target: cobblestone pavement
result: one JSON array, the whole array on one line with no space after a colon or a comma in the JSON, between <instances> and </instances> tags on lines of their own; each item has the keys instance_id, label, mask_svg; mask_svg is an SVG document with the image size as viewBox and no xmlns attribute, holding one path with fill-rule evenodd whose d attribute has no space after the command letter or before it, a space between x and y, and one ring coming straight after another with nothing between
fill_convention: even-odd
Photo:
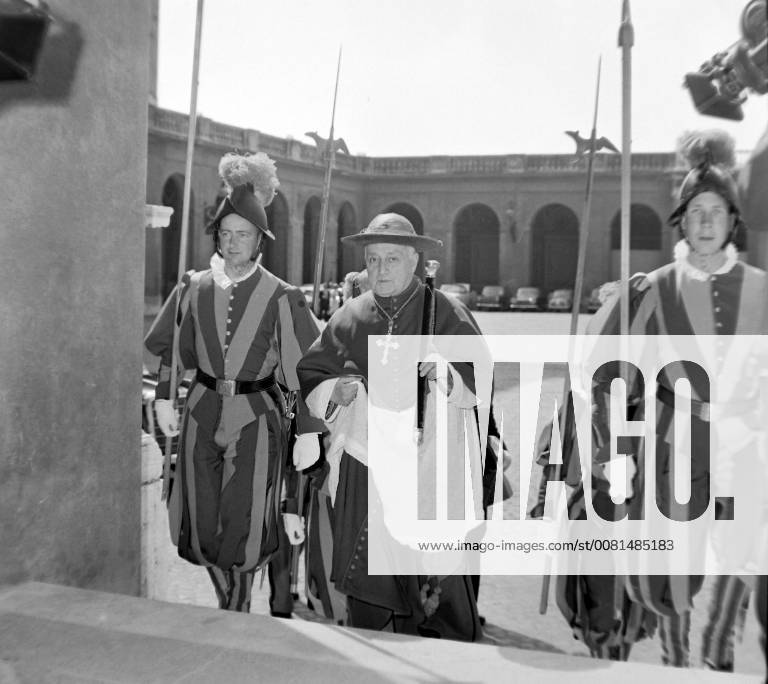
<instances>
[{"instance_id":1,"label":"cobblestone pavement","mask_svg":"<svg viewBox=\"0 0 768 684\"><path fill-rule=\"evenodd\" d=\"M542 578L527 576L486 576L481 579L479 603L480 612L486 618L485 639L488 643L572 654L588 655L585 646L573 638L554 601L554 582L550 591L549 608L545 615L538 614ZM154 505L150 528L161 530L158 536L156 562L149 578L152 598L215 607L214 593L206 572L179 559L167 538L165 510ZM568 315L554 314L480 313L477 319L486 334L538 333L567 333L569 322ZM759 643L759 629L754 611L754 605L750 605L742 640L736 646L736 672L759 674L765 673L765 665ZM699 654L706 607L711 593L712 582L709 578L695 600L696 606L692 617L691 650L693 666L700 666ZM639 642L632 651L631 661L660 663L660 647L657 639ZM496 402L507 410L514 410L515 395L509 378L500 377ZM265 576L262 589L258 587L257 576L252 607L253 613L268 614L268 583ZM321 619L308 609L301 589L301 596L295 607L295 614L298 618L312 620ZM520 488L515 476L512 483L516 494L506 505L518 508ZM517 443L517 436L506 430L505 438L511 448ZM545 382L545 391L558 392L557 383ZM539 472L533 471L532 476L532 494L538 481ZM580 327L582 331L589 317L581 316ZM508 472L517 474L514 466ZM303 588L303 577L298 585Z\"/></svg>"}]
</instances>

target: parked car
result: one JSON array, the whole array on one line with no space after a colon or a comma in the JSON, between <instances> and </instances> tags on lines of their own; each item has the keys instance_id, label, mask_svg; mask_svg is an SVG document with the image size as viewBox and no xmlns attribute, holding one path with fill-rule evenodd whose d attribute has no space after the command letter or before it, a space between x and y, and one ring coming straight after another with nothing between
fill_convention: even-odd
<instances>
[{"instance_id":1,"label":"parked car","mask_svg":"<svg viewBox=\"0 0 768 684\"><path fill-rule=\"evenodd\" d=\"M338 309L341 303L342 293L342 286L336 283L320 283L319 293L321 314L320 320L328 320L333 313ZM313 301L314 285L311 283L298 286L304 295L307 304L311 307Z\"/></svg>"},{"instance_id":2,"label":"parked car","mask_svg":"<svg viewBox=\"0 0 768 684\"><path fill-rule=\"evenodd\" d=\"M585 299L585 303L583 309L589 313L593 313L597 311L600 307L601 303L599 295L601 287L597 287L592 290L589 296Z\"/></svg>"},{"instance_id":3,"label":"parked car","mask_svg":"<svg viewBox=\"0 0 768 684\"><path fill-rule=\"evenodd\" d=\"M457 299L470 309L474 309L476 305L477 297L476 293L472 291L469 283L447 283L440 286L439 290L448 296Z\"/></svg>"},{"instance_id":4,"label":"parked car","mask_svg":"<svg viewBox=\"0 0 768 684\"><path fill-rule=\"evenodd\" d=\"M507 298L503 286L488 285L484 286L480 294L477 298L476 305L478 310L503 310L507 308Z\"/></svg>"},{"instance_id":5,"label":"parked car","mask_svg":"<svg viewBox=\"0 0 768 684\"><path fill-rule=\"evenodd\" d=\"M539 311L542 297L541 290L536 287L519 287L516 292L515 295L510 302L509 307L512 310L518 310Z\"/></svg>"},{"instance_id":6,"label":"parked car","mask_svg":"<svg viewBox=\"0 0 768 684\"><path fill-rule=\"evenodd\" d=\"M571 311L573 307L573 290L569 289L556 289L550 293L547 299L547 311Z\"/></svg>"}]
</instances>

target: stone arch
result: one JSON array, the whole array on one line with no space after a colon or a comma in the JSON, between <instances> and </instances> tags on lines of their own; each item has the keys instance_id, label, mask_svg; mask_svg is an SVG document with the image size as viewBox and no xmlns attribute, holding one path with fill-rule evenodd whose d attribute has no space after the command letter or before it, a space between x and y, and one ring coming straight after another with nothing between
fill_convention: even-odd
<instances>
[{"instance_id":1,"label":"stone arch","mask_svg":"<svg viewBox=\"0 0 768 684\"><path fill-rule=\"evenodd\" d=\"M499 249L500 221L495 211L490 207L481 203L474 203L464 206L457 214L453 224L454 238L454 277L456 281L470 283L473 290L480 291L484 285L499 285Z\"/></svg>"},{"instance_id":2,"label":"stone arch","mask_svg":"<svg viewBox=\"0 0 768 684\"><path fill-rule=\"evenodd\" d=\"M667 261L663 252L662 222L657 212L647 205L639 203L632 203L630 210L630 273L643 272L649 272L657 268ZM620 276L621 222L621 213L619 209L614 215L610 223L611 239L611 277L617 280Z\"/></svg>"},{"instance_id":3,"label":"stone arch","mask_svg":"<svg viewBox=\"0 0 768 684\"><path fill-rule=\"evenodd\" d=\"M184 174L174 173L164 182L161 203L165 206L170 206L174 210L168 227L162 230L160 268L160 276L162 299L166 299L178 282L178 266L181 237L181 230L183 206L184 182ZM190 237L195 234L194 221L194 214L190 209L187 243L187 264L191 264L191 256L193 252L193 241ZM190 195L190 207L195 206L194 199L194 191Z\"/></svg>"},{"instance_id":4,"label":"stone arch","mask_svg":"<svg viewBox=\"0 0 768 684\"><path fill-rule=\"evenodd\" d=\"M579 221L574 211L565 205L558 203L553 203L544 206L537 211L532 222L531 285L542 288L544 294L558 288L574 289L577 264L579 229Z\"/></svg>"},{"instance_id":5,"label":"stone arch","mask_svg":"<svg viewBox=\"0 0 768 684\"><path fill-rule=\"evenodd\" d=\"M337 236L337 259L336 278L337 282L342 282L347 272L360 270L362 267L362 260L359 249L352 246L343 244L340 238L358 233L360 228L357 224L356 213L352 204L348 202L344 202L339 210L337 223L338 227Z\"/></svg>"},{"instance_id":6,"label":"stone arch","mask_svg":"<svg viewBox=\"0 0 768 684\"><path fill-rule=\"evenodd\" d=\"M290 234L290 220L288 203L283 194L278 191L273 200L266 208L268 226L275 236L275 240L264 239L262 263L267 270L283 280L287 280L288 266L288 257Z\"/></svg>"},{"instance_id":7,"label":"stone arch","mask_svg":"<svg viewBox=\"0 0 768 684\"><path fill-rule=\"evenodd\" d=\"M303 231L302 270L302 283L314 283L314 273L321 209L321 199L317 196L312 196L307 201L304 208Z\"/></svg>"}]
</instances>

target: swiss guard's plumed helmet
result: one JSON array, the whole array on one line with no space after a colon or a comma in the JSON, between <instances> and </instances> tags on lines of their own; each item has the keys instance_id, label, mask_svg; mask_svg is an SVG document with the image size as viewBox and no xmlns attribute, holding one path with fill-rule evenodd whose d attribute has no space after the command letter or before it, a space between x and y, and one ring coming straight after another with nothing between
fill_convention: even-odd
<instances>
[{"instance_id":1,"label":"swiss guard's plumed helmet","mask_svg":"<svg viewBox=\"0 0 768 684\"><path fill-rule=\"evenodd\" d=\"M730 211L735 217L734 232L738 230L742 224L739 202L738 188L729 170L735 165L734 143L732 138L723 131L714 130L690 134L682 140L679 149L692 168L685 178L679 190L677 207L669 217L669 221L672 226L680 227L681 220L690 201L698 194L709 191L719 194L727 203Z\"/></svg>"},{"instance_id":2,"label":"swiss guard's plumed helmet","mask_svg":"<svg viewBox=\"0 0 768 684\"><path fill-rule=\"evenodd\" d=\"M229 153L223 156L219 165L219 174L227 189L228 193L219 205L213 218L206 228L206 233L213 233L218 251L218 232L221 220L228 215L234 213L249 221L271 239L276 238L269 228L265 209L271 202L279 185L274 161L264 153L246 154Z\"/></svg>"},{"instance_id":3,"label":"swiss guard's plumed helmet","mask_svg":"<svg viewBox=\"0 0 768 684\"><path fill-rule=\"evenodd\" d=\"M221 220L226 216L234 213L245 219L255 226L271 239L275 239L274 234L269 230L266 212L254 195L252 184L244 184L234 187L220 204L212 220L206 228L206 233L213 233L219 230Z\"/></svg>"}]
</instances>

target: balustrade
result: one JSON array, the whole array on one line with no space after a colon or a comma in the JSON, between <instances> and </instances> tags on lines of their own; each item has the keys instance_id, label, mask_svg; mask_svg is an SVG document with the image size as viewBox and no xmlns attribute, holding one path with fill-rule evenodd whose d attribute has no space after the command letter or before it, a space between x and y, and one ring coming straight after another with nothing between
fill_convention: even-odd
<instances>
[{"instance_id":1,"label":"balustrade","mask_svg":"<svg viewBox=\"0 0 768 684\"><path fill-rule=\"evenodd\" d=\"M577 160L573 154L446 156L420 157L372 157L336 154L335 169L372 176L393 176L469 174L476 175L537 174L581 174L586 172L586 160ZM257 141L259 150L279 159L297 159L302 162L317 164L318 156L315 146L221 123L200 117L197 139L223 148L247 150ZM188 115L149 105L149 128L152 133L185 137L188 129ZM633 153L632 158L632 171L643 173L669 173L675 170L675 153ZM597 153L594 170L598 173L620 173L621 157L617 154Z\"/></svg>"}]
</instances>

